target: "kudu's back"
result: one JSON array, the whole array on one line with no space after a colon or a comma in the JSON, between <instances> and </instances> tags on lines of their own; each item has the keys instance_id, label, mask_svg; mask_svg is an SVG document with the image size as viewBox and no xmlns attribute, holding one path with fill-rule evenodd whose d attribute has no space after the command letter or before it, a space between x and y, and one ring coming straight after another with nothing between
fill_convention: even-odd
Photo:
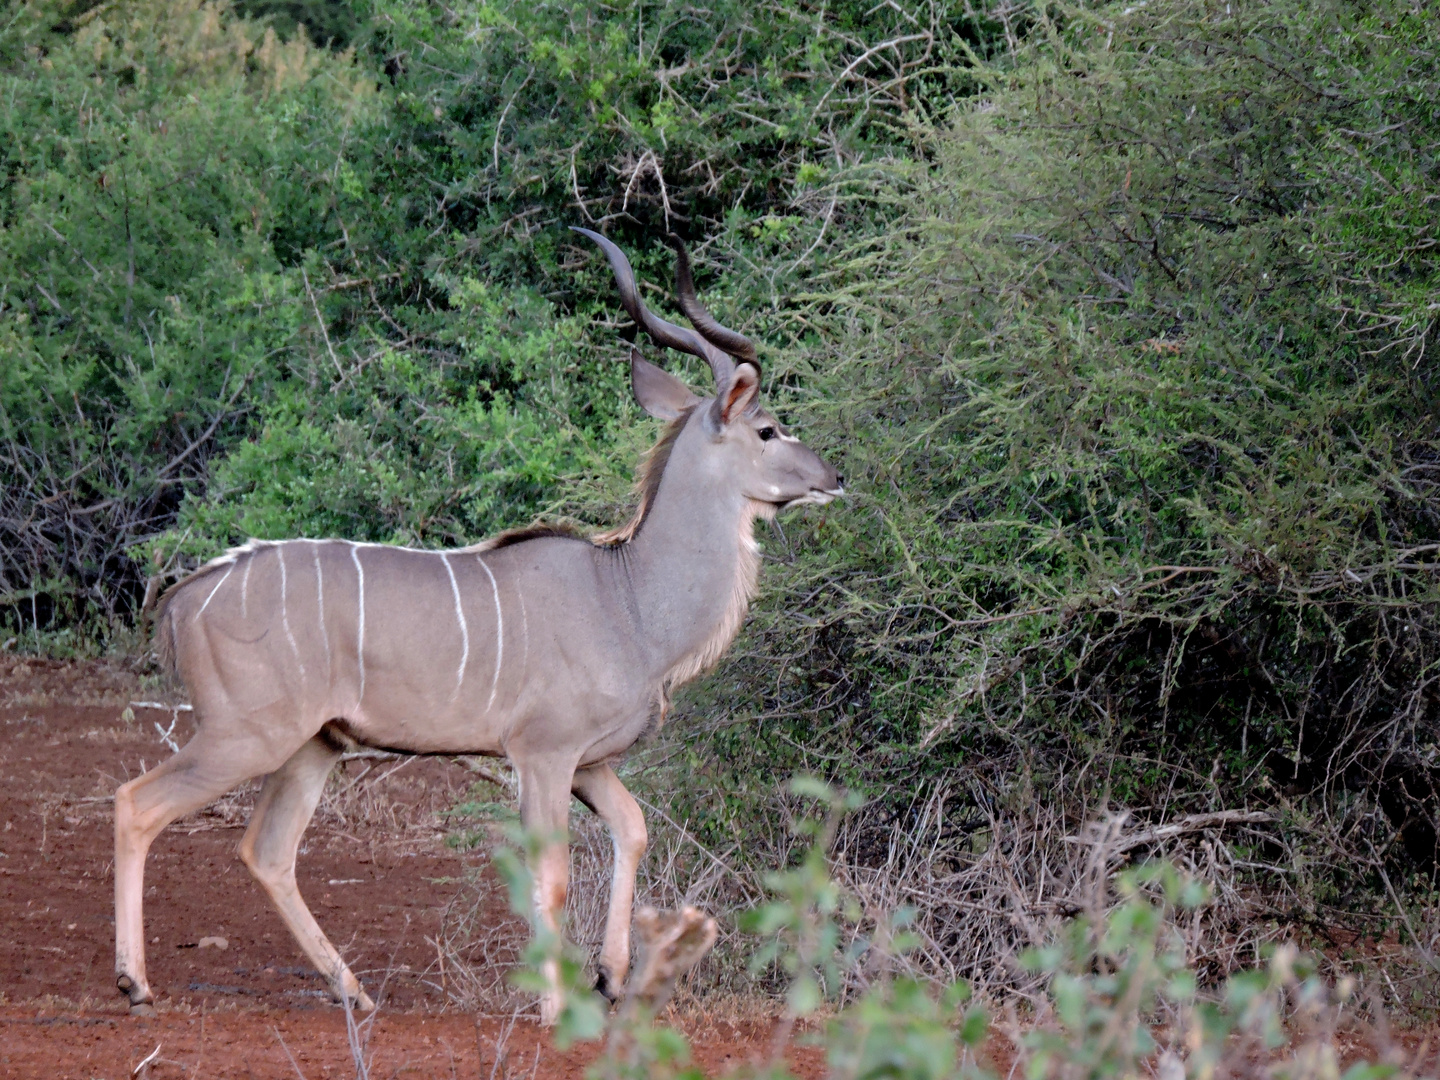
<instances>
[{"instance_id":1,"label":"kudu's back","mask_svg":"<svg viewBox=\"0 0 1440 1080\"><path fill-rule=\"evenodd\" d=\"M554 748L574 743L583 761L594 744L611 744L655 695L614 568L616 555L585 540L556 534L497 546L434 552L333 540L254 542L228 553L168 595L159 616L160 631L203 726L236 723L249 728L258 712L271 715L267 738L307 739L320 730L344 743L416 753L505 754L513 739L542 739Z\"/></svg>"}]
</instances>

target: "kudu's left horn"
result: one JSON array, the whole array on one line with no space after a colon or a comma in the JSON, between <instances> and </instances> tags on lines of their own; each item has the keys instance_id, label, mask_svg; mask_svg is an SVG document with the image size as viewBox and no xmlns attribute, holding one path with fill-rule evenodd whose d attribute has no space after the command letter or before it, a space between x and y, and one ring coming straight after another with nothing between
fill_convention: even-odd
<instances>
[{"instance_id":1,"label":"kudu's left horn","mask_svg":"<svg viewBox=\"0 0 1440 1080\"><path fill-rule=\"evenodd\" d=\"M673 324L649 311L639 296L633 271L626 256L620 248L599 233L579 226L571 226L572 230L585 235L597 243L605 254L616 277L622 305L630 316L657 344L706 359L714 374L718 390L723 391L733 375L735 364L729 353L696 332ZM684 263L682 252L682 261L685 267L685 281L689 280L688 263ZM695 302L695 307L703 313L704 309Z\"/></svg>"}]
</instances>

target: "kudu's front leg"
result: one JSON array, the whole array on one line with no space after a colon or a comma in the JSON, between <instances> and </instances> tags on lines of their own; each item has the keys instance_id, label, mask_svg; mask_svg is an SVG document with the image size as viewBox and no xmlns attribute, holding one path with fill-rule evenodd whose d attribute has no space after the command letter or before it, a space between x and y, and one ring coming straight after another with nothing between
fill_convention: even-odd
<instances>
[{"instance_id":1,"label":"kudu's front leg","mask_svg":"<svg viewBox=\"0 0 1440 1080\"><path fill-rule=\"evenodd\" d=\"M636 874L649 840L641 808L609 766L602 764L576 771L573 784L573 792L608 825L613 837L615 857L609 908L603 945L598 966L596 989L611 1002L617 1001L624 987L630 961L630 933Z\"/></svg>"},{"instance_id":2,"label":"kudu's front leg","mask_svg":"<svg viewBox=\"0 0 1440 1080\"><path fill-rule=\"evenodd\" d=\"M533 879L536 932L544 930L560 938L569 875L568 820L573 766L558 767L550 763L529 766L516 762L520 785L520 812L522 826L537 845L530 866ZM541 1023L548 1026L557 1022L563 1003L557 960L544 961L541 972L548 986L541 999Z\"/></svg>"},{"instance_id":3,"label":"kudu's front leg","mask_svg":"<svg viewBox=\"0 0 1440 1080\"><path fill-rule=\"evenodd\" d=\"M340 750L318 736L301 747L284 765L267 776L240 846L240 857L265 891L296 941L319 972L325 976L337 1001L349 1002L362 1011L374 1009L374 1004L314 919L297 888L295 868L299 842L318 805L331 769L340 756Z\"/></svg>"}]
</instances>

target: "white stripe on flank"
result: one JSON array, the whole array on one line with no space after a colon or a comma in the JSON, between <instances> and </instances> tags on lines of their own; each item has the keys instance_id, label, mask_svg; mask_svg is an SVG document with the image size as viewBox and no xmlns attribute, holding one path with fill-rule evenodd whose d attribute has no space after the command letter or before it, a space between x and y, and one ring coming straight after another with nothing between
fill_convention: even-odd
<instances>
[{"instance_id":1,"label":"white stripe on flank","mask_svg":"<svg viewBox=\"0 0 1440 1080\"><path fill-rule=\"evenodd\" d=\"M326 625L323 594L323 572L319 556L319 546L322 541L314 540L312 544L312 552L317 582L317 595L318 619L322 635L326 661L326 675L330 677L331 667L331 653L328 641L328 630Z\"/></svg>"},{"instance_id":2,"label":"white stripe on flank","mask_svg":"<svg viewBox=\"0 0 1440 1080\"><path fill-rule=\"evenodd\" d=\"M233 570L233 563L226 569L225 573L211 590L201 608L196 613L194 618L198 618L206 609L210 601L218 590L228 577Z\"/></svg>"},{"instance_id":3,"label":"white stripe on flank","mask_svg":"<svg viewBox=\"0 0 1440 1080\"><path fill-rule=\"evenodd\" d=\"M522 661L520 667L520 677L522 681L526 678L528 667L528 620L526 607L523 597L523 591L517 590L517 598L520 604L522 619Z\"/></svg>"},{"instance_id":4,"label":"white stripe on flank","mask_svg":"<svg viewBox=\"0 0 1440 1080\"><path fill-rule=\"evenodd\" d=\"M485 561L477 556L476 560L484 570L491 583L497 619L496 656L495 666L489 698L487 705L487 712L493 705L498 685L498 678L500 673L503 655L503 617L497 584Z\"/></svg>"},{"instance_id":5,"label":"white stripe on flank","mask_svg":"<svg viewBox=\"0 0 1440 1080\"><path fill-rule=\"evenodd\" d=\"M364 581L363 570L358 555L358 546L351 542L351 556L357 571L358 598L357 643L357 655L360 684L357 700L357 707L363 698L365 687L364 641Z\"/></svg>"},{"instance_id":6,"label":"white stripe on flank","mask_svg":"<svg viewBox=\"0 0 1440 1080\"><path fill-rule=\"evenodd\" d=\"M305 676L306 670L300 655L297 642L293 635L288 618L287 585L286 565L284 558L282 545L275 548L279 561L281 576L281 591L282 623L285 633L294 653L301 675Z\"/></svg>"},{"instance_id":7,"label":"white stripe on flank","mask_svg":"<svg viewBox=\"0 0 1440 1080\"><path fill-rule=\"evenodd\" d=\"M468 626L463 610L457 582L448 555L442 555L442 560L449 576L455 605L455 609L462 636L462 655L457 673L457 680L455 688L451 696L452 701L458 696L463 680L468 660L469 647Z\"/></svg>"},{"instance_id":8,"label":"white stripe on flank","mask_svg":"<svg viewBox=\"0 0 1440 1080\"><path fill-rule=\"evenodd\" d=\"M246 558L244 570L242 576L242 618L248 619L248 580L253 559Z\"/></svg>"}]
</instances>

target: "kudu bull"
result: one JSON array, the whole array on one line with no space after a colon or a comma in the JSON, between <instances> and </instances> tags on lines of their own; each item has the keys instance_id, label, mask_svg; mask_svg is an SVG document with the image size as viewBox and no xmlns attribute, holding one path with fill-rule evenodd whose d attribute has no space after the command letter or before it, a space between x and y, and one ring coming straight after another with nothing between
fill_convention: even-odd
<instances>
[{"instance_id":1,"label":"kudu bull","mask_svg":"<svg viewBox=\"0 0 1440 1080\"><path fill-rule=\"evenodd\" d=\"M614 837L615 866L597 987L613 1000L628 973L633 882L648 838L642 813L611 767L664 713L669 691L714 663L736 635L756 585L759 557L751 526L783 507L826 503L842 492L836 472L756 404L759 369L752 342L718 324L697 301L684 248L676 242L679 303L695 330L671 324L645 309L625 254L599 234L582 229L608 256L626 312L656 343L704 358L715 373L716 395L705 400L631 349L633 395L649 414L670 421L641 471L639 509L626 527L588 539L546 527L511 532L463 549L431 551L331 540L253 541L208 563L168 591L156 609L157 643L189 690L197 726L194 737L171 759L118 789L115 799L116 981L135 1011L148 1011L153 996L145 971L142 899L145 855L161 829L252 777L266 775L239 853L335 996L366 1009L374 1005L318 925L295 886L295 855L332 767L346 749L368 747L417 754L482 754L508 757L517 774L522 825L553 840L541 849L534 868L536 918L557 930L568 881L567 815L572 793L606 822ZM551 971L551 990L541 999L542 1020L553 1021L560 1002Z\"/></svg>"}]
</instances>

